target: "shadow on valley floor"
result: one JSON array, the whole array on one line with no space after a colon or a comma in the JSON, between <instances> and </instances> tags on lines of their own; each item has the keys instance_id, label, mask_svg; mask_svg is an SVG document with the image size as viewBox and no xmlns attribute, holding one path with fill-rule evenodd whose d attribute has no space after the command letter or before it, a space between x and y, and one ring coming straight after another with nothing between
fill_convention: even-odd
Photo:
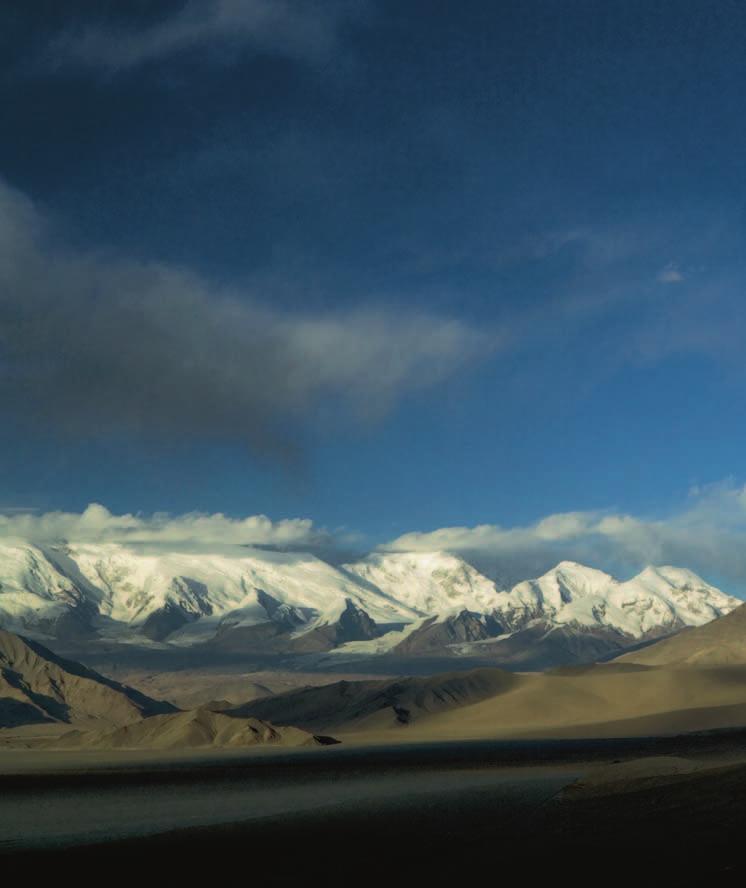
<instances>
[{"instance_id":1,"label":"shadow on valley floor","mask_svg":"<svg viewBox=\"0 0 746 888\"><path fill-rule=\"evenodd\" d=\"M3 875L33 872L36 877L68 871L97 878L122 866L131 874L166 873L169 879L233 878L265 884L335 884L379 879L394 885L426 881L479 882L484 879L534 884L539 879L565 880L574 885L735 884L746 875L742 838L746 820L746 765L728 765L693 774L683 774L597 798L561 799L557 792L591 763L653 755L694 755L704 759L746 752L746 731L733 731L682 738L588 742L431 744L426 747L339 750L226 759L156 763L66 771L7 774L0 779L0 827L23 816L22 801L37 809L36 822L40 828L46 806L69 802L71 815L108 798L118 804L131 796L144 818L169 792L197 806L179 828L165 828L156 834L71 843L63 841L33 848L33 841L1 845ZM303 804L259 817L250 809L226 822L209 823L210 805L230 806L232 798L250 806L265 798L276 801L287 791ZM247 795L236 795L244 783Z\"/></svg>"},{"instance_id":2,"label":"shadow on valley floor","mask_svg":"<svg viewBox=\"0 0 746 888\"><path fill-rule=\"evenodd\" d=\"M501 665L490 657L433 657L424 655L405 657L382 655L375 656L320 654L265 654L248 651L234 652L217 652L212 649L167 647L161 648L146 648L129 645L108 646L93 644L81 647L57 644L55 650L88 666L109 675L136 670L169 671L230 670L245 672L278 671L317 672L331 677L353 673L385 676L412 675L427 675Z\"/></svg>"},{"instance_id":3,"label":"shadow on valley floor","mask_svg":"<svg viewBox=\"0 0 746 888\"><path fill-rule=\"evenodd\" d=\"M38 878L67 871L89 874L113 872L112 866L142 874L162 872L170 879L215 879L220 872L261 884L287 884L289 880L316 885L381 881L391 885L453 882L478 883L484 878L528 884L564 880L573 885L708 885L741 884L746 872L741 844L746 820L746 771L733 775L683 780L678 784L595 801L561 804L529 795L509 797L486 790L457 791L372 804L351 804L277 816L258 821L179 830L160 835L58 851L38 852L2 861L6 878L17 868Z\"/></svg>"}]
</instances>

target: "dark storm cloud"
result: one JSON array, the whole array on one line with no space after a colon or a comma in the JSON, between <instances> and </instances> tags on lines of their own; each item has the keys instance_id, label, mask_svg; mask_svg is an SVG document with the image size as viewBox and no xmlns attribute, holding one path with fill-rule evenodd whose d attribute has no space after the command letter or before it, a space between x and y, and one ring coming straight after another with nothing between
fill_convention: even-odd
<instances>
[{"instance_id":1,"label":"dark storm cloud","mask_svg":"<svg viewBox=\"0 0 746 888\"><path fill-rule=\"evenodd\" d=\"M80 254L54 247L41 216L24 196L0 184L0 393L7 411L84 438L120 434L241 440L257 451L288 456L287 426L306 418L321 405L330 404L360 418L379 417L405 393L434 384L495 344L462 322L425 314L365 310L315 316L276 311L242 293L219 289L184 268L101 255Z\"/></svg>"}]
</instances>

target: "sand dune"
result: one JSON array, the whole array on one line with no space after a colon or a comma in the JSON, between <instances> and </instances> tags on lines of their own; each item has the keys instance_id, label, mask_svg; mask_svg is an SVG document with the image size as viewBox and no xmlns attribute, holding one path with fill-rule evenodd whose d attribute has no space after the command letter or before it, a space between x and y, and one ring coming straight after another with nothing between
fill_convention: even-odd
<instances>
[{"instance_id":1,"label":"sand dune","mask_svg":"<svg viewBox=\"0 0 746 888\"><path fill-rule=\"evenodd\" d=\"M305 689L249 703L232 711L234 715L266 718L278 724L297 724L307 729L330 730L340 728L348 731L375 728L383 729L408 724L426 715L455 707L459 708L504 692L522 683L525 677L497 669L482 669L428 677L355 682L343 681L321 687Z\"/></svg>"},{"instance_id":2,"label":"sand dune","mask_svg":"<svg viewBox=\"0 0 746 888\"><path fill-rule=\"evenodd\" d=\"M644 670L629 670L610 664L545 675L525 676L523 682L504 693L460 709L452 709L426 717L413 727L419 732L438 737L625 736L677 732L746 725L746 666L688 669L661 668Z\"/></svg>"},{"instance_id":3,"label":"sand dune","mask_svg":"<svg viewBox=\"0 0 746 888\"><path fill-rule=\"evenodd\" d=\"M295 724L307 729L382 740L531 737L634 736L746 725L746 665L692 668L646 667L622 662L564 669L544 674L512 674L495 669L395 681L347 683L295 692L251 703L233 712L240 715L266 718L277 724Z\"/></svg>"},{"instance_id":4,"label":"sand dune","mask_svg":"<svg viewBox=\"0 0 746 888\"><path fill-rule=\"evenodd\" d=\"M63 749L137 749L178 750L194 748L231 748L270 745L295 747L299 746L326 745L335 741L328 737L318 737L308 732L290 726L278 727L254 718L233 718L204 709L200 709L172 714L153 716L112 731L72 731L49 742L46 748Z\"/></svg>"}]
</instances>

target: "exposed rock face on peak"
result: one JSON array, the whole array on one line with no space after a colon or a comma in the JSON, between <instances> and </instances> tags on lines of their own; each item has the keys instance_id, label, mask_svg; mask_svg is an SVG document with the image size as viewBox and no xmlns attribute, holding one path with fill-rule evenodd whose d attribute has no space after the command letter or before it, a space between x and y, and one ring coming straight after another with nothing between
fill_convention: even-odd
<instances>
[{"instance_id":1,"label":"exposed rock face on peak","mask_svg":"<svg viewBox=\"0 0 746 888\"><path fill-rule=\"evenodd\" d=\"M346 642L372 639L377 637L381 634L377 625L371 618L366 611L354 603L351 599L347 599L345 610L341 614L336 624L336 640L338 644Z\"/></svg>"},{"instance_id":2,"label":"exposed rock face on peak","mask_svg":"<svg viewBox=\"0 0 746 888\"><path fill-rule=\"evenodd\" d=\"M265 606L273 618L268 622L246 626L233 626L229 620L224 621L215 639L211 640L207 646L216 647L223 651L243 652L308 654L325 652L351 641L374 639L381 635L381 630L367 612L349 599L338 620L332 623L315 624L309 629L305 622L297 623L302 614L298 610L272 602L265 602Z\"/></svg>"},{"instance_id":3,"label":"exposed rock face on peak","mask_svg":"<svg viewBox=\"0 0 746 888\"><path fill-rule=\"evenodd\" d=\"M270 620L288 631L295 630L307 623L313 616L314 610L296 607L282 602L258 588L256 592L258 601L265 610Z\"/></svg>"},{"instance_id":4,"label":"exposed rock face on peak","mask_svg":"<svg viewBox=\"0 0 746 888\"><path fill-rule=\"evenodd\" d=\"M78 723L95 722L111 726L125 725L146 716L177 711L171 704L156 701L126 686L105 677L77 663L60 658L35 641L0 630L0 728L24 724L48 722Z\"/></svg>"},{"instance_id":5,"label":"exposed rock face on peak","mask_svg":"<svg viewBox=\"0 0 746 888\"><path fill-rule=\"evenodd\" d=\"M392 652L400 655L430 653L441 651L449 646L464 643L480 642L500 634L502 628L493 615L483 615L464 610L439 622L436 616L428 619L394 648Z\"/></svg>"},{"instance_id":6,"label":"exposed rock face on peak","mask_svg":"<svg viewBox=\"0 0 746 888\"><path fill-rule=\"evenodd\" d=\"M473 655L477 652L506 668L529 671L541 670L560 665L587 663L607 659L630 647L634 643L630 636L613 628L601 626L581 626L570 624L557 625L537 618L522 629L475 645L466 644L450 646L455 655Z\"/></svg>"},{"instance_id":7,"label":"exposed rock face on peak","mask_svg":"<svg viewBox=\"0 0 746 888\"><path fill-rule=\"evenodd\" d=\"M203 617L212 615L213 609L209 599L209 590L205 584L189 578L179 576L173 578L167 593L167 598L164 605L148 615L141 627L142 634L149 638L159 641L165 639L186 624L191 623Z\"/></svg>"}]
</instances>

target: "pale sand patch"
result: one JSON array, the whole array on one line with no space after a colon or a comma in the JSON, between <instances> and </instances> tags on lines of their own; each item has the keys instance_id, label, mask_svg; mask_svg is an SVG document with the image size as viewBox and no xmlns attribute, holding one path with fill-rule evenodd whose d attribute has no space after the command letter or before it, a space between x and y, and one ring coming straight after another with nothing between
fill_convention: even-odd
<instances>
[{"instance_id":1,"label":"pale sand patch","mask_svg":"<svg viewBox=\"0 0 746 888\"><path fill-rule=\"evenodd\" d=\"M668 782L672 778L688 775L709 769L705 763L691 759L672 756L652 756L642 758L605 764L593 768L562 790L556 798L560 801L570 801L631 792Z\"/></svg>"}]
</instances>

